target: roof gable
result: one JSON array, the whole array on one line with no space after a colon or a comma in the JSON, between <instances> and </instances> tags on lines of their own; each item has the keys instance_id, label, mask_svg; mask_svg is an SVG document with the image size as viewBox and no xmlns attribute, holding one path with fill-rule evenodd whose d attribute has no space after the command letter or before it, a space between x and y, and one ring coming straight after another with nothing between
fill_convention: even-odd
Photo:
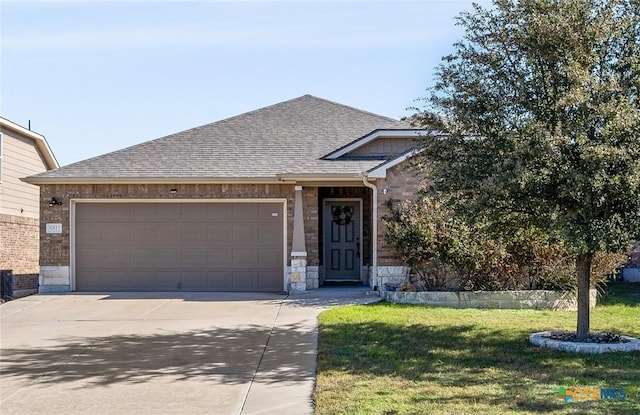
<instances>
[{"instance_id":1,"label":"roof gable","mask_svg":"<svg viewBox=\"0 0 640 415\"><path fill-rule=\"evenodd\" d=\"M3 129L5 128L14 132L27 139L32 140L38 150L43 161L47 169L54 169L60 167L55 157L44 136L0 116L0 125Z\"/></svg>"},{"instance_id":2,"label":"roof gable","mask_svg":"<svg viewBox=\"0 0 640 415\"><path fill-rule=\"evenodd\" d=\"M335 160L351 156L356 156L368 153L365 149L380 141L392 139L392 141L403 139L414 140L427 130L416 129L382 129L373 131L366 135L322 157L328 160ZM397 152L390 151L376 152L379 156L384 156L385 159L403 153L415 145L408 145L403 143L402 146L407 147Z\"/></svg>"}]
</instances>

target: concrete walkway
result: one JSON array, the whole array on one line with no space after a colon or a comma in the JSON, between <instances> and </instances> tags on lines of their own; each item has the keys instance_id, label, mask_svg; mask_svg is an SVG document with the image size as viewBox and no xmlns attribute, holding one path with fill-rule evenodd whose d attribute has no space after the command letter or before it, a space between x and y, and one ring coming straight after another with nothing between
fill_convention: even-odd
<instances>
[{"instance_id":1,"label":"concrete walkway","mask_svg":"<svg viewBox=\"0 0 640 415\"><path fill-rule=\"evenodd\" d=\"M365 287L340 287L290 296L265 294L207 293L118 293L47 295L35 295L0 305L0 413L7 414L239 414L313 414L311 397L314 382L317 344L317 316L322 310L337 305L374 302L380 298L367 295Z\"/></svg>"}]
</instances>

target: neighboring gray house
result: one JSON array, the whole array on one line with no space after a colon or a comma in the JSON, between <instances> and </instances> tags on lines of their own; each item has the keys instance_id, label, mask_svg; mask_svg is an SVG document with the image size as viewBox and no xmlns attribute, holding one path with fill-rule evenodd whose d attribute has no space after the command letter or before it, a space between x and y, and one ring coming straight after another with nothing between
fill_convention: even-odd
<instances>
[{"instance_id":1,"label":"neighboring gray house","mask_svg":"<svg viewBox=\"0 0 640 415\"><path fill-rule=\"evenodd\" d=\"M385 242L381 218L388 213L385 202L413 197L418 182L404 162L413 153L414 139L421 132L402 122L308 95L304 96L23 179L41 188L41 292L122 290L169 291L297 291L313 289L328 281L348 281L366 283L373 287L406 277L407 269Z\"/></svg>"},{"instance_id":2,"label":"neighboring gray house","mask_svg":"<svg viewBox=\"0 0 640 415\"><path fill-rule=\"evenodd\" d=\"M39 269L39 220L40 208L39 187L22 182L20 178L59 167L57 161L43 136L0 116L0 270L12 270L14 282L13 286L15 297L37 292Z\"/></svg>"},{"instance_id":3,"label":"neighboring gray house","mask_svg":"<svg viewBox=\"0 0 640 415\"><path fill-rule=\"evenodd\" d=\"M631 282L640 282L640 241L634 242L634 244L628 260L625 266L622 270L622 275L624 280Z\"/></svg>"}]
</instances>

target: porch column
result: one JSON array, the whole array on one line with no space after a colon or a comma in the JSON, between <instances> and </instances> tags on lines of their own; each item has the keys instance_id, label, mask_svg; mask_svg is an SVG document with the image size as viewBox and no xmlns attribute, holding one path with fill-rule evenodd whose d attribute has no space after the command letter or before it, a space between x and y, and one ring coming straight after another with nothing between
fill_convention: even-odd
<instances>
[{"instance_id":1,"label":"porch column","mask_svg":"<svg viewBox=\"0 0 640 415\"><path fill-rule=\"evenodd\" d=\"M307 255L305 239L302 194L302 186L295 186L294 213L293 233L291 259L290 287L290 291L305 291L307 288L306 279L307 275Z\"/></svg>"}]
</instances>

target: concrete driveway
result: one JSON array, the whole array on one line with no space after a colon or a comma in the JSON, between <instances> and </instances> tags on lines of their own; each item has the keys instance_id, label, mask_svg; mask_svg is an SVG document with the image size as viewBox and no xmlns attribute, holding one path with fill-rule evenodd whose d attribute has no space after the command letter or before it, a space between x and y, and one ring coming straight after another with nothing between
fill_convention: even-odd
<instances>
[{"instance_id":1,"label":"concrete driveway","mask_svg":"<svg viewBox=\"0 0 640 415\"><path fill-rule=\"evenodd\" d=\"M313 414L311 398L314 383L317 340L317 314L332 305L375 302L379 297L368 296L364 287L343 287L290 296L263 294L197 293L122 293L35 295L0 305L1 326L0 411L3 415L20 414Z\"/></svg>"}]
</instances>

